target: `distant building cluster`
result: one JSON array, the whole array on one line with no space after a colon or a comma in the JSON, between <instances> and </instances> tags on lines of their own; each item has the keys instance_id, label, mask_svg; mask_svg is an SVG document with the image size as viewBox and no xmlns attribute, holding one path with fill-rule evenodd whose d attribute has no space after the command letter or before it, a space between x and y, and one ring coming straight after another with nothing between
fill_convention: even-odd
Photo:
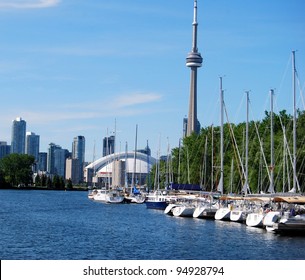
<instances>
[{"instance_id":1,"label":"distant building cluster","mask_svg":"<svg viewBox=\"0 0 305 280\"><path fill-rule=\"evenodd\" d=\"M85 136L77 136L73 138L72 147L71 151L62 148L61 146L54 143L50 143L47 152L40 152L40 136L33 132L26 132L26 121L19 117L12 121L12 122L11 142L10 145L4 141L0 141L0 159L10 154L26 154L31 155L35 158L35 162L32 168L35 180L35 176L45 175L52 178L57 175L67 180L71 180L73 184L89 183L93 181L92 177L99 177L97 182L103 183L109 176L109 169L112 164L117 164L119 157L115 150L115 135L103 138L103 157L92 163L95 168L91 170L89 163L85 162ZM147 174L156 160L151 157L151 152L148 146L144 149L138 149L137 152L142 155L137 160L138 167L134 170L135 163L134 152L128 152L128 160L132 160L129 164L129 170L127 176L135 176L137 170L137 175L139 181L144 182ZM116 172L114 182L119 179L117 177L119 173L122 177L123 171L128 170L126 166L121 172ZM105 167L104 161L106 158L107 172L101 169ZM126 162L125 153L120 156ZM109 156L114 157L109 162ZM146 161L150 162L146 168ZM130 183L133 180L129 179ZM90 170L92 174L90 176Z\"/></svg>"},{"instance_id":2,"label":"distant building cluster","mask_svg":"<svg viewBox=\"0 0 305 280\"><path fill-rule=\"evenodd\" d=\"M54 143L49 144L48 152L40 152L40 136L32 132L26 132L26 121L19 117L12 121L11 141L10 145L4 141L0 141L0 159L10 154L25 154L32 155L35 159L35 163L33 167L33 171L35 175L40 175L44 174L51 177L55 175L72 180L73 184L83 183L84 181L85 153L85 136L75 136L72 143L72 152Z\"/></svg>"}]
</instances>

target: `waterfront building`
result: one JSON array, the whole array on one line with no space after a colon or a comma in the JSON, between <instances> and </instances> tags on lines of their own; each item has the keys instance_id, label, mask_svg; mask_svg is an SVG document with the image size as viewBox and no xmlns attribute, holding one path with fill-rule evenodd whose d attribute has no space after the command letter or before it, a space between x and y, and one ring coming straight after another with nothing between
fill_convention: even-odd
<instances>
[{"instance_id":1,"label":"waterfront building","mask_svg":"<svg viewBox=\"0 0 305 280\"><path fill-rule=\"evenodd\" d=\"M72 184L78 184L79 182L80 174L79 176L80 168L80 164L79 159L75 158L67 158L66 161L66 166L65 179L68 180L70 179L72 182Z\"/></svg>"},{"instance_id":2,"label":"waterfront building","mask_svg":"<svg viewBox=\"0 0 305 280\"><path fill-rule=\"evenodd\" d=\"M156 163L156 159L148 155L143 153L137 152L135 157L135 151L128 151L126 152L121 152L109 155L98 159L85 167L85 181L89 183L89 184L94 183L95 186L99 187L103 187L108 185L108 184L122 187L127 186L131 186L132 182L134 181L136 185L141 186L145 185L147 178L151 169Z\"/></svg>"},{"instance_id":3,"label":"waterfront building","mask_svg":"<svg viewBox=\"0 0 305 280\"><path fill-rule=\"evenodd\" d=\"M43 172L47 171L47 155L49 155L45 152L40 152L38 155L38 171L42 171Z\"/></svg>"},{"instance_id":4,"label":"waterfront building","mask_svg":"<svg viewBox=\"0 0 305 280\"><path fill-rule=\"evenodd\" d=\"M65 149L62 149L62 147L53 143L51 143L50 142L48 151L47 168L47 172L51 175L57 175L65 178L65 174L66 160L70 155L69 151Z\"/></svg>"},{"instance_id":5,"label":"waterfront building","mask_svg":"<svg viewBox=\"0 0 305 280\"><path fill-rule=\"evenodd\" d=\"M30 132L26 132L26 144L25 153L29 155L31 155L35 157L35 161L38 162L39 158L39 152L40 136L35 134L36 133Z\"/></svg>"},{"instance_id":6,"label":"waterfront building","mask_svg":"<svg viewBox=\"0 0 305 280\"><path fill-rule=\"evenodd\" d=\"M111 154L115 153L115 136L113 135L109 137L105 137L103 140L103 157L104 157Z\"/></svg>"},{"instance_id":7,"label":"waterfront building","mask_svg":"<svg viewBox=\"0 0 305 280\"><path fill-rule=\"evenodd\" d=\"M54 171L53 175L57 175L61 177L65 178L66 164L66 160L69 156L69 151L65 149L61 149L55 149L54 154Z\"/></svg>"},{"instance_id":8,"label":"waterfront building","mask_svg":"<svg viewBox=\"0 0 305 280\"><path fill-rule=\"evenodd\" d=\"M47 166L47 170L49 174L55 174L55 170L54 166L55 162L55 150L60 149L62 148L60 146L50 142L48 151Z\"/></svg>"},{"instance_id":9,"label":"waterfront building","mask_svg":"<svg viewBox=\"0 0 305 280\"><path fill-rule=\"evenodd\" d=\"M76 159L78 160L78 164L77 164L79 169L77 173L74 172L74 177L76 173L77 174L78 178L73 178L76 180L75 183L82 183L84 178L84 172L85 154L85 137L83 136L76 136L78 137L74 137L72 147L72 159Z\"/></svg>"},{"instance_id":10,"label":"waterfront building","mask_svg":"<svg viewBox=\"0 0 305 280\"><path fill-rule=\"evenodd\" d=\"M186 67L190 67L191 71L190 92L189 105L189 109L187 123L187 131L186 136L190 136L194 132L199 134L200 129L200 125L197 118L197 68L202 67L202 59L201 55L198 51L197 44L197 29L198 25L197 18L197 0L194 0L194 10L193 29L193 33L192 50L188 55L186 59Z\"/></svg>"},{"instance_id":11,"label":"waterfront building","mask_svg":"<svg viewBox=\"0 0 305 280\"><path fill-rule=\"evenodd\" d=\"M10 154L10 152L11 146L6 144L8 143L4 141L0 141L0 159L1 159L6 156Z\"/></svg>"},{"instance_id":12,"label":"waterfront building","mask_svg":"<svg viewBox=\"0 0 305 280\"><path fill-rule=\"evenodd\" d=\"M25 154L25 149L26 129L26 121L24 120L20 117L19 117L12 121L11 145L11 153L24 154Z\"/></svg>"},{"instance_id":13,"label":"waterfront building","mask_svg":"<svg viewBox=\"0 0 305 280\"><path fill-rule=\"evenodd\" d=\"M143 149L137 149L137 152L145 154L149 156L151 156L151 150L148 145Z\"/></svg>"}]
</instances>

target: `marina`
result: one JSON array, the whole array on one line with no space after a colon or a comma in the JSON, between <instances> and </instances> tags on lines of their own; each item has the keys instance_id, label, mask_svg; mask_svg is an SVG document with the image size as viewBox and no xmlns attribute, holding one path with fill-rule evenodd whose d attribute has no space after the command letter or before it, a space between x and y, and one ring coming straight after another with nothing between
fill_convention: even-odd
<instances>
[{"instance_id":1,"label":"marina","mask_svg":"<svg viewBox=\"0 0 305 280\"><path fill-rule=\"evenodd\" d=\"M161 210L164 214L177 217L199 218L206 219L219 220L240 223L250 227L255 227L262 228L269 232L284 234L291 234L305 235L305 199L304 195L287 193L243 196L237 195L221 195L217 193L158 190L150 194L138 193L142 199L139 203L145 203L147 209ZM124 195L115 197L110 200L104 200L105 203L124 203ZM87 196L94 201L101 201L99 198L101 190L94 190L95 194L92 198L92 191ZM127 203L131 203L128 199Z\"/></svg>"}]
</instances>

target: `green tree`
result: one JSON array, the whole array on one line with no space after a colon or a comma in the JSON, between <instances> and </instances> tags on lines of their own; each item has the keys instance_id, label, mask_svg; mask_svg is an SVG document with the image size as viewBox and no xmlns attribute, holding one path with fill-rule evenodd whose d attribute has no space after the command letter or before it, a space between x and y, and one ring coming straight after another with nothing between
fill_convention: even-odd
<instances>
[{"instance_id":1,"label":"green tree","mask_svg":"<svg viewBox=\"0 0 305 280\"><path fill-rule=\"evenodd\" d=\"M5 180L3 171L0 169L0 188L6 188L8 185L6 181Z\"/></svg>"},{"instance_id":2,"label":"green tree","mask_svg":"<svg viewBox=\"0 0 305 280\"><path fill-rule=\"evenodd\" d=\"M47 176L44 174L42 174L41 177L41 186L47 186Z\"/></svg>"},{"instance_id":3,"label":"green tree","mask_svg":"<svg viewBox=\"0 0 305 280\"><path fill-rule=\"evenodd\" d=\"M58 175L54 175L53 180L53 186L57 189L61 188L60 187L60 177Z\"/></svg>"},{"instance_id":4,"label":"green tree","mask_svg":"<svg viewBox=\"0 0 305 280\"><path fill-rule=\"evenodd\" d=\"M67 181L66 189L67 188L68 189L72 189L73 187L72 180L69 178Z\"/></svg>"},{"instance_id":5,"label":"green tree","mask_svg":"<svg viewBox=\"0 0 305 280\"><path fill-rule=\"evenodd\" d=\"M39 175L38 174L35 178L35 187L38 187L42 185L41 182L41 176Z\"/></svg>"},{"instance_id":6,"label":"green tree","mask_svg":"<svg viewBox=\"0 0 305 280\"><path fill-rule=\"evenodd\" d=\"M46 184L47 188L53 188L53 184L51 178L48 176L46 179Z\"/></svg>"},{"instance_id":7,"label":"green tree","mask_svg":"<svg viewBox=\"0 0 305 280\"><path fill-rule=\"evenodd\" d=\"M35 158L34 157L30 155L20 154L10 154L0 160L0 169L4 177L5 182L6 182L12 186L16 186L20 184L28 185L33 183L32 176L33 172L32 171L32 166L35 162Z\"/></svg>"}]
</instances>

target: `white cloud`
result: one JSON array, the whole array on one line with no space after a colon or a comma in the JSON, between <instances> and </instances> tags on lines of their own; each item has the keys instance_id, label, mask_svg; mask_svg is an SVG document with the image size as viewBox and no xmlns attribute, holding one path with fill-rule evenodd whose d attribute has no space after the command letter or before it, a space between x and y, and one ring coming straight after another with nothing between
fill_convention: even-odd
<instances>
[{"instance_id":1,"label":"white cloud","mask_svg":"<svg viewBox=\"0 0 305 280\"><path fill-rule=\"evenodd\" d=\"M131 93L133 94L129 94L122 96L118 97L115 102L115 106L120 108L123 107L131 106L141 104L149 103L157 101L161 99L161 96L157 94L153 93Z\"/></svg>"},{"instance_id":2,"label":"white cloud","mask_svg":"<svg viewBox=\"0 0 305 280\"><path fill-rule=\"evenodd\" d=\"M27 9L46 8L55 6L59 4L61 0L0 0L0 9L3 8L22 9Z\"/></svg>"}]
</instances>

